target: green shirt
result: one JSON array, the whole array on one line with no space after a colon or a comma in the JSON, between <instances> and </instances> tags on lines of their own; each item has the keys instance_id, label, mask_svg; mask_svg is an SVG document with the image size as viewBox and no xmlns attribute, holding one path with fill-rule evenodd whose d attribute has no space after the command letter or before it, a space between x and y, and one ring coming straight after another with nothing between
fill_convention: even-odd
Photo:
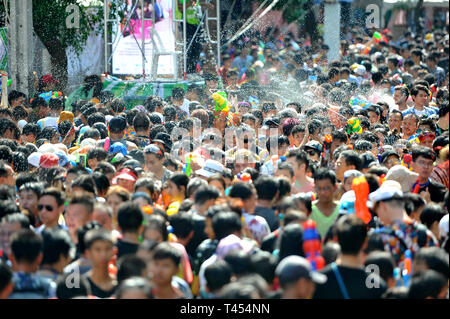
<instances>
[{"instance_id":1,"label":"green shirt","mask_svg":"<svg viewBox=\"0 0 450 319\"><path fill-rule=\"evenodd\" d=\"M312 212L310 216L311 219L315 221L317 225L317 229L322 239L324 238L328 230L334 222L338 216L339 214L339 205L336 205L336 207L333 213L329 216L328 217L323 214L314 203L312 206Z\"/></svg>"},{"instance_id":2,"label":"green shirt","mask_svg":"<svg viewBox=\"0 0 450 319\"><path fill-rule=\"evenodd\" d=\"M186 22L189 24L193 25L197 25L199 24L199 20L197 17L196 13L199 9L200 11L200 6L197 1L196 9L192 6L186 7ZM182 12L179 11L178 6L176 6L175 9L176 13L175 14L176 19L181 19L182 17ZM180 0L180 3L183 4L183 0Z\"/></svg>"}]
</instances>

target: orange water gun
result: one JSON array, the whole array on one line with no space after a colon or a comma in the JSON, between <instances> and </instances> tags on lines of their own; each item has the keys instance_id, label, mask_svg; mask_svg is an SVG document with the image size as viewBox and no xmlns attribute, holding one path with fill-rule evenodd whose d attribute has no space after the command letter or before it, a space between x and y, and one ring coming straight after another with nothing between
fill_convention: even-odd
<instances>
[{"instance_id":1,"label":"orange water gun","mask_svg":"<svg viewBox=\"0 0 450 319\"><path fill-rule=\"evenodd\" d=\"M371 214L367 206L367 203L369 195L369 186L367 181L364 176L360 176L353 179L352 188L355 193L355 202L354 207L356 216L360 218L367 224L372 218Z\"/></svg>"}]
</instances>

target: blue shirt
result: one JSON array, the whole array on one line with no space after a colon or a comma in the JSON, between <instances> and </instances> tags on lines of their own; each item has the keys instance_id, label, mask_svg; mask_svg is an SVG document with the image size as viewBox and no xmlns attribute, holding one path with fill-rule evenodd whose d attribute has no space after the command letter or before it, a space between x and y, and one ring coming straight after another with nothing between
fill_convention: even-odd
<instances>
[{"instance_id":1,"label":"blue shirt","mask_svg":"<svg viewBox=\"0 0 450 319\"><path fill-rule=\"evenodd\" d=\"M436 110L434 108L428 107L424 107L424 109L423 111L419 111L414 108L415 107L411 107L404 111L402 113L403 117L404 117L409 114L415 114L418 116L423 115L421 114L426 114L427 118L428 117L434 114L437 114Z\"/></svg>"}]
</instances>

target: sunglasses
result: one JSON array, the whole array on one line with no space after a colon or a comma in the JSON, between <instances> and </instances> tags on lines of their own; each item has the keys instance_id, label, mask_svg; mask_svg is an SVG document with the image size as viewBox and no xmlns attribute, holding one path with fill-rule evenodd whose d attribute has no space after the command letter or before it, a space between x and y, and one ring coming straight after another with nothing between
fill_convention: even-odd
<instances>
[{"instance_id":1,"label":"sunglasses","mask_svg":"<svg viewBox=\"0 0 450 319\"><path fill-rule=\"evenodd\" d=\"M55 209L52 206L48 205L38 205L37 207L38 211L42 211L45 208L47 211L51 212Z\"/></svg>"}]
</instances>

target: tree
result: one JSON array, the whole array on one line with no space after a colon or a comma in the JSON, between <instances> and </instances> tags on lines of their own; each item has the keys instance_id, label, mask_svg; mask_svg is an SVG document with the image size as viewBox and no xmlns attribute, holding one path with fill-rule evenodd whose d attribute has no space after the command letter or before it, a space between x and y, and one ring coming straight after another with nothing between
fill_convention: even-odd
<instances>
[{"instance_id":1,"label":"tree","mask_svg":"<svg viewBox=\"0 0 450 319\"><path fill-rule=\"evenodd\" d=\"M51 72L56 79L60 81L60 89L64 89L67 85L68 75L67 69L68 63L66 52L67 48L72 47L78 55L81 52L88 38L92 33L99 34L103 32L103 1L95 0L32 0L33 29L36 35L40 40L48 51L51 59ZM5 10L3 0L0 4L0 22L6 23L4 18L5 14ZM118 10L118 5L112 0L110 11L110 16L113 16Z\"/></svg>"}]
</instances>

